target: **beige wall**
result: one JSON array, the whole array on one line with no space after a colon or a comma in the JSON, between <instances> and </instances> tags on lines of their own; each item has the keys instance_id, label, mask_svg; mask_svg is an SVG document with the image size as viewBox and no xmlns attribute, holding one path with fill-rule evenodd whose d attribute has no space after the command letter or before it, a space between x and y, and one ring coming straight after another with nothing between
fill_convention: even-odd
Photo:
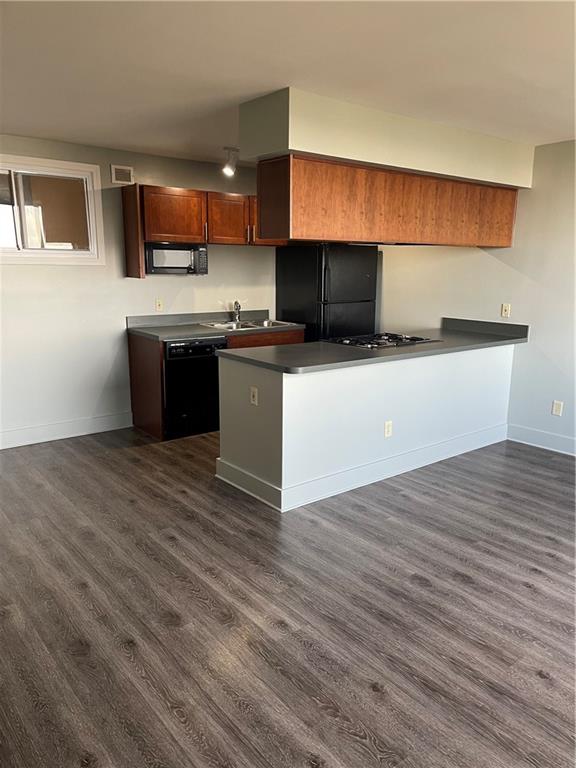
<instances>
[{"instance_id":1,"label":"beige wall","mask_svg":"<svg viewBox=\"0 0 576 768\"><path fill-rule=\"evenodd\" d=\"M154 314L155 298L163 299L165 313L219 310L237 298L248 308L274 310L274 249L261 247L210 246L210 269L207 277L155 276L139 280L124 278L120 187L110 185L109 163L134 166L137 182L249 193L256 191L253 169L240 168L233 180L227 180L216 165L143 155L28 138L4 136L0 138L0 151L9 154L100 164L103 188L103 205L106 264L102 266L62 266L6 265L0 267L1 356L0 435L4 446L102 430L131 424L125 324L126 315Z\"/></svg>"},{"instance_id":2,"label":"beige wall","mask_svg":"<svg viewBox=\"0 0 576 768\"><path fill-rule=\"evenodd\" d=\"M291 150L343 158L401 168L523 187L531 186L534 149L532 145L514 142L447 125L406 117L289 88L243 104L240 109L240 149L243 157L253 158L282 153Z\"/></svg>"},{"instance_id":3,"label":"beige wall","mask_svg":"<svg viewBox=\"0 0 576 768\"><path fill-rule=\"evenodd\" d=\"M242 104L239 109L239 142L240 156L252 161L259 157L280 155L286 152L289 145L289 127L290 123L289 104L289 94L291 89L285 88L278 91Z\"/></svg>"},{"instance_id":4,"label":"beige wall","mask_svg":"<svg viewBox=\"0 0 576 768\"><path fill-rule=\"evenodd\" d=\"M512 303L512 321L531 325L530 342L515 349L510 408L510 423L517 427L512 436L560 450L574 450L574 289L574 141L536 147L533 189L520 191L514 247L507 249L474 249L438 247L384 247L381 293L381 325L393 329L435 327L443 315L500 320L500 303ZM551 416L552 399L565 401L564 417Z\"/></svg>"}]
</instances>

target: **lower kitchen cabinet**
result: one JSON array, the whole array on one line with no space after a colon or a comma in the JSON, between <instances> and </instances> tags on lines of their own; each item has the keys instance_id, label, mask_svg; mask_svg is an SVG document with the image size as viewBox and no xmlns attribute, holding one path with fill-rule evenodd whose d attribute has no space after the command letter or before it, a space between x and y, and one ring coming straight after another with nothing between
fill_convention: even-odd
<instances>
[{"instance_id":1,"label":"lower kitchen cabinet","mask_svg":"<svg viewBox=\"0 0 576 768\"><path fill-rule=\"evenodd\" d=\"M131 404L133 421L133 425L148 434L160 440L164 439L164 386L163 382L164 374L164 344L157 340L134 334L129 334L128 339L130 382Z\"/></svg>"},{"instance_id":2,"label":"lower kitchen cabinet","mask_svg":"<svg viewBox=\"0 0 576 768\"><path fill-rule=\"evenodd\" d=\"M128 333L131 402L134 427L160 440L166 440L219 430L219 393L217 348L223 346L234 348L298 343L304 341L304 329L299 328L290 330L243 333L228 336L225 346L221 339L195 341L193 337L187 341L165 342L135 333Z\"/></svg>"},{"instance_id":3,"label":"lower kitchen cabinet","mask_svg":"<svg viewBox=\"0 0 576 768\"><path fill-rule=\"evenodd\" d=\"M304 342L305 329L293 329L295 330L284 331L262 332L250 334L251 333L243 333L228 337L227 348L240 348L262 346L269 346L300 343Z\"/></svg>"}]
</instances>

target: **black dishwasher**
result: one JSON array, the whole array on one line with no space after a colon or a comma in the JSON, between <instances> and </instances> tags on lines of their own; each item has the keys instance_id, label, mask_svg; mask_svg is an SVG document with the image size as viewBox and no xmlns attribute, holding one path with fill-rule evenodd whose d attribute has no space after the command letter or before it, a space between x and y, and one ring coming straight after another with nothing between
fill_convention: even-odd
<instances>
[{"instance_id":1,"label":"black dishwasher","mask_svg":"<svg viewBox=\"0 0 576 768\"><path fill-rule=\"evenodd\" d=\"M219 404L218 359L215 351L226 347L226 337L211 337L165 342L164 391L164 439L171 439L219 430Z\"/></svg>"}]
</instances>

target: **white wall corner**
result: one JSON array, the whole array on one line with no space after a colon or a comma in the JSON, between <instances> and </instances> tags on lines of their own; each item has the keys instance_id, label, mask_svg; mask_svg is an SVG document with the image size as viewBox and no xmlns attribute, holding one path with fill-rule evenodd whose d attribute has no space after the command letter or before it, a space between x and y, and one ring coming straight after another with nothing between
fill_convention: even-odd
<instances>
[{"instance_id":1,"label":"white wall corner","mask_svg":"<svg viewBox=\"0 0 576 768\"><path fill-rule=\"evenodd\" d=\"M576 438L547 431L514 424L509 424L507 438L512 441L517 442L552 451L572 455L576 455Z\"/></svg>"}]
</instances>

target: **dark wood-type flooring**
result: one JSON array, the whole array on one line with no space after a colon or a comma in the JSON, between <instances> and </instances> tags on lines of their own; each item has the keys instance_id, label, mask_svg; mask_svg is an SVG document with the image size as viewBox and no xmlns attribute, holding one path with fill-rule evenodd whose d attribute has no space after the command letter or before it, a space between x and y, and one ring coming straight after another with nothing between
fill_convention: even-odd
<instances>
[{"instance_id":1,"label":"dark wood-type flooring","mask_svg":"<svg viewBox=\"0 0 576 768\"><path fill-rule=\"evenodd\" d=\"M216 434L156 445L127 430L10 450L1 453L2 487L0 518L0 765L4 768L416 768L566 768L573 765L573 473L569 457L513 443L502 443L281 515L215 479Z\"/></svg>"}]
</instances>

